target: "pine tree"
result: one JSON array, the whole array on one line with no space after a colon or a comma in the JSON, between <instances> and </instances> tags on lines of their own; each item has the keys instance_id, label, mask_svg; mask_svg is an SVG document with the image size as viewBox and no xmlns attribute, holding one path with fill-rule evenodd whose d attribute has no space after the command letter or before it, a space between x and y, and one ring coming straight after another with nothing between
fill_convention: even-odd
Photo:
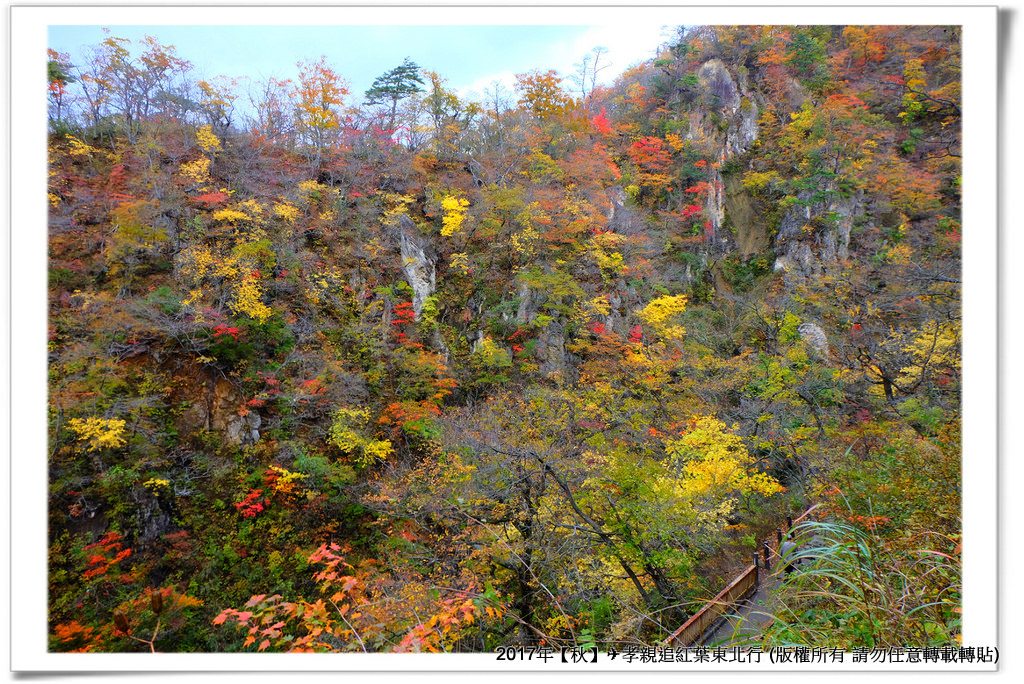
<instances>
[{"instance_id":1,"label":"pine tree","mask_svg":"<svg viewBox=\"0 0 1024 684\"><path fill-rule=\"evenodd\" d=\"M366 91L367 104L373 105L391 102L391 108L388 126L389 132L394 130L398 101L424 90L420 86L424 82L419 73L420 67L406 57L402 64L388 71L375 79L370 89Z\"/></svg>"}]
</instances>

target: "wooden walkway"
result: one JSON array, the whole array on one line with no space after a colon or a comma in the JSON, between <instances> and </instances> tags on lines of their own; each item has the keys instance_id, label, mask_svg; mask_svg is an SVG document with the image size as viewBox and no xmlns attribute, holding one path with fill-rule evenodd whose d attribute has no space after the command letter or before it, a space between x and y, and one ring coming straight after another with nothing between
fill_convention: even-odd
<instances>
[{"instance_id":1,"label":"wooden walkway","mask_svg":"<svg viewBox=\"0 0 1024 684\"><path fill-rule=\"evenodd\" d=\"M756 636L771 619L766 615L759 619L758 612L771 593L781 583L772 569L779 559L779 546L784 536L781 528L777 528L776 539L764 541L759 552L754 553L753 562L715 597L709 601L669 637L664 643L668 646L682 647L709 644L719 644ZM797 518L789 522L787 533L797 524L808 517L819 505L814 505Z\"/></svg>"},{"instance_id":2,"label":"wooden walkway","mask_svg":"<svg viewBox=\"0 0 1024 684\"><path fill-rule=\"evenodd\" d=\"M731 612L716 623L710 631L705 633L699 643L727 647L747 644L752 640L758 638L766 626L771 623L771 618L764 610L769 597L781 584L776 575L772 575L769 580L761 582L750 596L733 605Z\"/></svg>"}]
</instances>

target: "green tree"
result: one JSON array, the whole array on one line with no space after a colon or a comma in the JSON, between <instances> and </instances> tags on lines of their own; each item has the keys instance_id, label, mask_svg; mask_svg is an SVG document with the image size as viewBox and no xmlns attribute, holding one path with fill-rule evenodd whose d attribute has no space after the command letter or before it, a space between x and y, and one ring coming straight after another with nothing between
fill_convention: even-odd
<instances>
[{"instance_id":1,"label":"green tree","mask_svg":"<svg viewBox=\"0 0 1024 684\"><path fill-rule=\"evenodd\" d=\"M827 63L827 55L824 40L814 37L809 31L797 31L792 39L786 47L786 63L799 74L800 78L811 88L819 92L823 91L831 77Z\"/></svg>"},{"instance_id":2,"label":"green tree","mask_svg":"<svg viewBox=\"0 0 1024 684\"><path fill-rule=\"evenodd\" d=\"M369 89L365 93L367 104L374 105L390 103L390 110L387 131L394 131L398 101L417 93L424 92L421 86L424 82L419 72L419 66L406 57L400 65L377 77Z\"/></svg>"}]
</instances>

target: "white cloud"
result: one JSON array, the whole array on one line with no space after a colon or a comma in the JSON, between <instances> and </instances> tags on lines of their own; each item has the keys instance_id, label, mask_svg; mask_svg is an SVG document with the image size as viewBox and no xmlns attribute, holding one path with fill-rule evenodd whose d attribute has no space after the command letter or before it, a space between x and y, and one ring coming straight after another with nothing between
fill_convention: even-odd
<instances>
[{"instance_id":1,"label":"white cloud","mask_svg":"<svg viewBox=\"0 0 1024 684\"><path fill-rule=\"evenodd\" d=\"M570 77L577 72L577 65L596 47L607 48L601 58L600 65L609 67L599 73L599 83L609 85L624 71L635 64L655 56L660 45L667 41L674 32L675 27L651 23L592 26L570 42L552 44L538 62L540 69L555 69L564 80L565 88L572 88ZM516 72L506 70L479 77L467 86L458 89L459 97L483 102L486 98L485 91L493 89L493 84L496 80L507 89L509 95L514 99L514 88Z\"/></svg>"},{"instance_id":2,"label":"white cloud","mask_svg":"<svg viewBox=\"0 0 1024 684\"><path fill-rule=\"evenodd\" d=\"M575 55L563 73L568 76L577 70L574 65L581 62L584 56L596 47L604 47L608 51L602 56L601 63L610 67L600 73L599 82L607 85L628 68L640 62L654 57L659 46L666 41L673 32L674 27L664 27L659 24L642 23L633 24L627 23L622 25L593 27L574 41L573 48Z\"/></svg>"},{"instance_id":3,"label":"white cloud","mask_svg":"<svg viewBox=\"0 0 1024 684\"><path fill-rule=\"evenodd\" d=\"M493 85L496 80L506 89L502 93L503 97L508 97L514 100L514 87L516 74L511 71L502 71L479 77L471 82L468 86L458 89L458 94L460 98L479 102L483 102L489 98L485 93L493 90Z\"/></svg>"}]
</instances>

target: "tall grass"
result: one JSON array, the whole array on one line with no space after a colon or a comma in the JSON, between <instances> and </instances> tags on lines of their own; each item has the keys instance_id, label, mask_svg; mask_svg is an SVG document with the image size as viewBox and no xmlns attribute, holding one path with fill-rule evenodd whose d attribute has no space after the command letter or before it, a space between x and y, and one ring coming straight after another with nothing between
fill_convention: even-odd
<instances>
[{"instance_id":1,"label":"tall grass","mask_svg":"<svg viewBox=\"0 0 1024 684\"><path fill-rule=\"evenodd\" d=\"M748 634L729 641L768 646L869 647L873 648L959 645L961 625L961 566L958 543L946 535L930 532L890 540L848 524L825 522L802 522L796 529L798 571L778 577L783 581L765 605L739 619L738 631Z\"/></svg>"}]
</instances>

